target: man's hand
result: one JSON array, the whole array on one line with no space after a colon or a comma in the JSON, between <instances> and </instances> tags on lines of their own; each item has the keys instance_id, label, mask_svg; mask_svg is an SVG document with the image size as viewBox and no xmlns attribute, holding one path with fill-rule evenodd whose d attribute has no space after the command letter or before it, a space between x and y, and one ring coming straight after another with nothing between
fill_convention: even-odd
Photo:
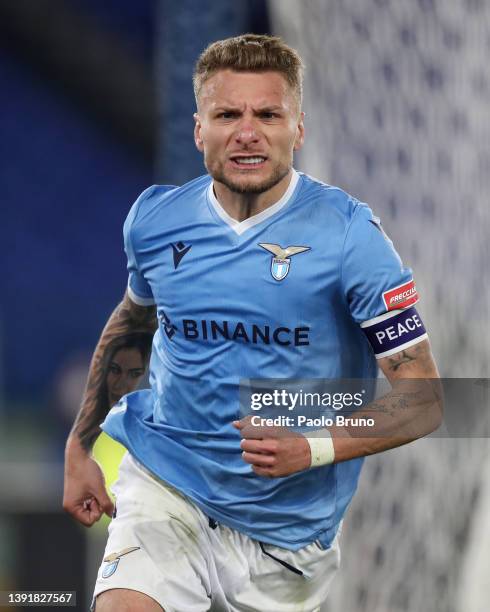
<instances>
[{"instance_id":1,"label":"man's hand","mask_svg":"<svg viewBox=\"0 0 490 612\"><path fill-rule=\"evenodd\" d=\"M233 422L234 427L241 431L242 440L240 445L243 451L242 456L244 461L252 465L252 469L257 475L270 478L284 477L310 468L311 460L311 455L309 443L303 435L282 427L260 427L251 425L251 417L247 417L241 420Z\"/></svg>"},{"instance_id":2,"label":"man's hand","mask_svg":"<svg viewBox=\"0 0 490 612\"><path fill-rule=\"evenodd\" d=\"M114 510L114 506L106 490L103 473L100 467L92 457L81 448L69 444L66 451L63 508L77 520L84 525L89 527L99 520L104 512L110 517Z\"/></svg>"}]
</instances>

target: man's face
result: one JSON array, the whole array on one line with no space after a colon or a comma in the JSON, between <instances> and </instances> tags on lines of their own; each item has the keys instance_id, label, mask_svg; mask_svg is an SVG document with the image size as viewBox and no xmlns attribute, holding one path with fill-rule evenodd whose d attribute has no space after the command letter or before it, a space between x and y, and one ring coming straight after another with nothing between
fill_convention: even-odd
<instances>
[{"instance_id":1,"label":"man's face","mask_svg":"<svg viewBox=\"0 0 490 612\"><path fill-rule=\"evenodd\" d=\"M203 84L198 102L198 111L195 116L195 140L197 148L204 153L204 163L210 175L233 192L244 193L261 193L270 189L286 176L292 166L293 152L302 146L304 135L303 120L304 114L299 111L299 103L285 78L280 73L271 71L261 73L220 70Z\"/></svg>"}]
</instances>

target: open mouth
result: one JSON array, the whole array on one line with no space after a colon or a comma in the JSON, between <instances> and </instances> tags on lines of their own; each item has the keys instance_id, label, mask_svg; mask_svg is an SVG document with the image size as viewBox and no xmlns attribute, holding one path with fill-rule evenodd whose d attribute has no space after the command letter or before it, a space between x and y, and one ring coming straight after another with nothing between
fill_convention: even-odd
<instances>
[{"instance_id":1,"label":"open mouth","mask_svg":"<svg viewBox=\"0 0 490 612\"><path fill-rule=\"evenodd\" d=\"M265 162L267 158L263 156L257 156L235 156L231 158L233 165L240 168L249 169L257 168L262 166Z\"/></svg>"}]
</instances>

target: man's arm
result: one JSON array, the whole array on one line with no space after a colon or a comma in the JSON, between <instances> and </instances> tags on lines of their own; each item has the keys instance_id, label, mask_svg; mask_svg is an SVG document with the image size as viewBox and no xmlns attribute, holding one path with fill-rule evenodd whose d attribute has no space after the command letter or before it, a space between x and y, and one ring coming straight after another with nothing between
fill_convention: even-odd
<instances>
[{"instance_id":1,"label":"man's arm","mask_svg":"<svg viewBox=\"0 0 490 612\"><path fill-rule=\"evenodd\" d=\"M375 418L374 434L363 438L364 427L331 428L331 432L335 453L335 462L378 453L410 442L427 435L439 427L442 417L442 394L438 382L439 374L431 352L429 341L423 340L417 344L391 356L378 360L379 366L392 386L392 390L385 396L371 403L368 410L356 412L354 416Z\"/></svg>"},{"instance_id":2,"label":"man's arm","mask_svg":"<svg viewBox=\"0 0 490 612\"><path fill-rule=\"evenodd\" d=\"M112 511L112 503L106 492L102 473L98 465L91 457L90 453L94 443L101 431L100 426L110 408L104 378L107 373L104 366L106 352L114 340L138 332L154 333L157 326L155 306L147 307L136 305L126 293L122 301L111 315L102 333L91 361L87 383L81 407L67 441L65 453L65 487L63 503L64 509L85 525L89 526L99 519L103 511L110 515Z\"/></svg>"},{"instance_id":3,"label":"man's arm","mask_svg":"<svg viewBox=\"0 0 490 612\"><path fill-rule=\"evenodd\" d=\"M407 443L429 434L439 426L441 421L441 395L437 380L439 376L427 339L419 343L394 355L379 360L379 365L393 388L387 395L372 403L365 409L355 413L356 417L374 418L376 423L373 434L368 437L362 437L365 429L353 427L342 428L336 427L329 428L332 438L335 454L335 463L384 451ZM268 477L282 477L309 468L311 463L310 446L304 435L286 432L281 428L259 428L251 425L248 418L235 423L243 438L241 445L244 460L249 463L256 474Z\"/></svg>"},{"instance_id":4,"label":"man's arm","mask_svg":"<svg viewBox=\"0 0 490 612\"><path fill-rule=\"evenodd\" d=\"M107 397L100 397L104 386L104 378L107 374L104 370L104 356L109 345L114 340L136 332L145 332L153 334L157 326L155 306L147 307L139 306L131 300L126 292L122 301L113 312L104 328L91 360L88 378L80 411L77 416L68 440L70 442L74 441L82 447L88 453L101 431L99 426L107 414L110 408Z\"/></svg>"}]
</instances>

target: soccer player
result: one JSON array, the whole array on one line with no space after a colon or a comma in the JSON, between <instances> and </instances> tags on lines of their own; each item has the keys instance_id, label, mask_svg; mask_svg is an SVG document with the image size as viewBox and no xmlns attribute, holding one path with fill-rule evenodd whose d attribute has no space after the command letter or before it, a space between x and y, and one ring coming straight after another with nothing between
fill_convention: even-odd
<instances>
[{"instance_id":1,"label":"soccer player","mask_svg":"<svg viewBox=\"0 0 490 612\"><path fill-rule=\"evenodd\" d=\"M293 152L303 145L302 62L297 53L277 37L246 35L213 43L200 56L193 76L197 106L194 137L208 173L180 187L152 186L140 195L123 226L129 274L127 292L105 326L93 357L83 403L67 443L64 508L85 525L91 525L103 512L114 515L94 594L97 612L132 610L177 612L321 610L339 561L338 537L341 520L356 488L363 457L403 444L432 431L439 424L439 413L414 393L409 399L411 410L394 410L407 405L407 397L390 394L375 402L381 418L377 437L361 437L334 427L318 436L279 435L278 428L257 428L239 412L239 379L268 378L375 378L378 364L391 383L408 378L438 378L426 332L414 305L418 298L410 269L405 268L370 208L336 187L331 187L293 169ZM131 392L110 410L100 410L101 375L104 350L117 337L155 331L150 365L151 390ZM117 511L105 491L102 474L89 451L101 428L127 448L114 489Z\"/></svg>"}]
</instances>

